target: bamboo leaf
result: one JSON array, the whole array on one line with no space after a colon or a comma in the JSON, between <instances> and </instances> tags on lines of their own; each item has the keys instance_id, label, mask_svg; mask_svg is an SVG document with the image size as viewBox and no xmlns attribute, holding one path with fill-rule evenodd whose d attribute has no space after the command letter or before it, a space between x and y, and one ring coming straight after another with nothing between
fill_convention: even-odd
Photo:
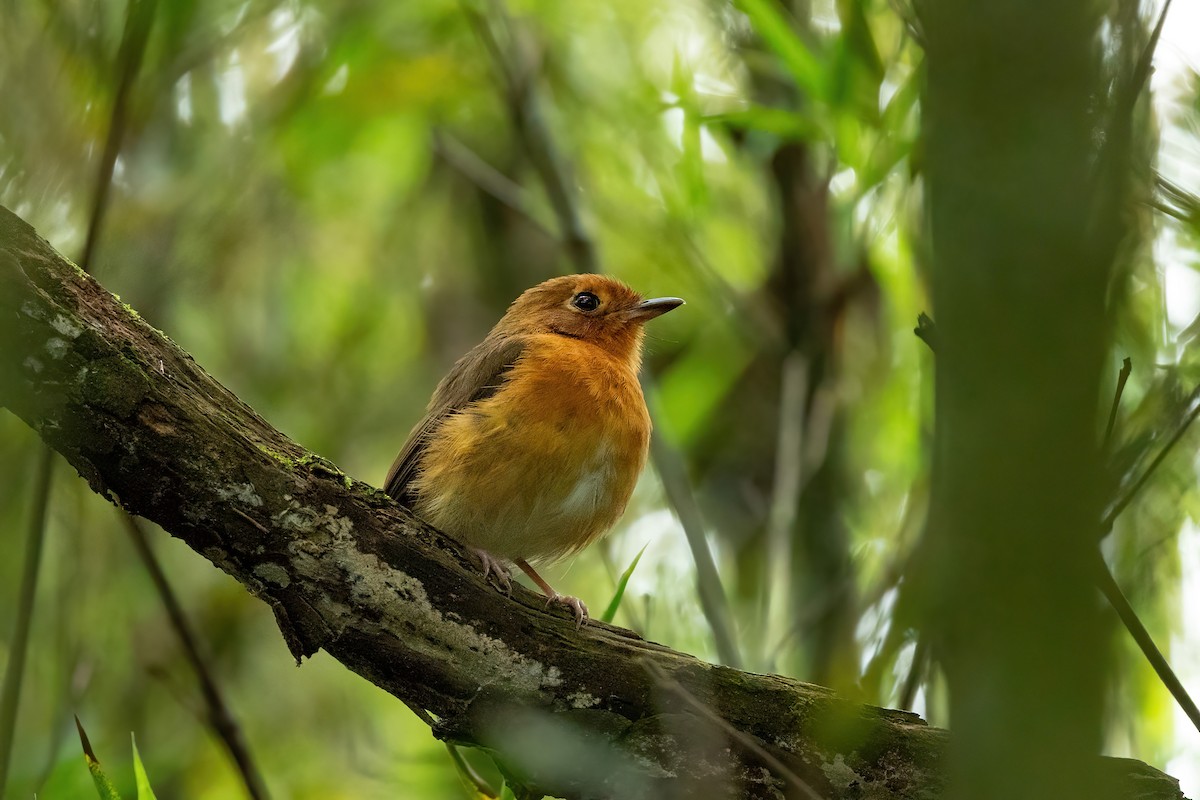
<instances>
[{"instance_id":1,"label":"bamboo leaf","mask_svg":"<svg viewBox=\"0 0 1200 800\"><path fill-rule=\"evenodd\" d=\"M771 51L781 59L798 86L803 92L813 98L824 97L824 69L818 58L799 37L793 27L774 0L738 0L737 7L747 15L755 31Z\"/></svg>"}]
</instances>

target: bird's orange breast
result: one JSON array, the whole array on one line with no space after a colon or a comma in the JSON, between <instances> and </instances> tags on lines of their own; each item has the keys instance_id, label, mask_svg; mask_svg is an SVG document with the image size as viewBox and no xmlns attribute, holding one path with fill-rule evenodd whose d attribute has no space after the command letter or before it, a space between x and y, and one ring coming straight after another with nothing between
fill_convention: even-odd
<instances>
[{"instance_id":1,"label":"bird's orange breast","mask_svg":"<svg viewBox=\"0 0 1200 800\"><path fill-rule=\"evenodd\" d=\"M553 334L534 336L497 393L448 417L432 436L415 480L416 511L433 525L498 556L511 559L550 559L577 551L607 531L622 514L646 459L651 425L633 364L620 360L596 345Z\"/></svg>"}]
</instances>

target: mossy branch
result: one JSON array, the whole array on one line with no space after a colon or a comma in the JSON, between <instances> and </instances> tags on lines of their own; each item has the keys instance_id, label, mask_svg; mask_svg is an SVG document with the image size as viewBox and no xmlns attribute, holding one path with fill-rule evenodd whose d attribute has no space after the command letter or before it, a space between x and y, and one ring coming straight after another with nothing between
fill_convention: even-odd
<instances>
[{"instance_id":1,"label":"mossy branch","mask_svg":"<svg viewBox=\"0 0 1200 800\"><path fill-rule=\"evenodd\" d=\"M598 622L577 633L571 619L544 611L542 599L519 587L508 599L483 583L460 545L424 525L385 495L295 444L208 375L191 357L60 255L18 217L0 208L0 404L19 416L67 459L96 492L165 528L269 605L297 662L321 649L407 704L431 712L440 739L492 749L511 776L531 788L561 797L788 796L797 778L825 798L909 798L937 796L944 782L940 764L948 736L911 714L857 705L814 685L714 666ZM1139 762L1106 758L1100 764L1133 798L1181 798L1176 781Z\"/></svg>"}]
</instances>

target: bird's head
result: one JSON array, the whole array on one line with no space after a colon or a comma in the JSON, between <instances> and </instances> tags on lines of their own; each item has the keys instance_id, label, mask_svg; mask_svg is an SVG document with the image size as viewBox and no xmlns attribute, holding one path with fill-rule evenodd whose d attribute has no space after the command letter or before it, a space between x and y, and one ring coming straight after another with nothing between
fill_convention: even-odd
<instances>
[{"instance_id":1,"label":"bird's head","mask_svg":"<svg viewBox=\"0 0 1200 800\"><path fill-rule=\"evenodd\" d=\"M550 279L526 291L514 301L497 327L509 333L551 333L597 344L615 356L635 360L639 357L644 323L685 303L680 298L668 297L647 300L622 282L606 276L593 274L577 274Z\"/></svg>"}]
</instances>

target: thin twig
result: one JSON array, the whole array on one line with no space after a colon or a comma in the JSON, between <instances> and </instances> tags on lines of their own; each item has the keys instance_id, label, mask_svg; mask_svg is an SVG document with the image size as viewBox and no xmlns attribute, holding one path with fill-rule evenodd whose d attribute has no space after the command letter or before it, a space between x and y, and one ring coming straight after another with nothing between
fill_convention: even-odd
<instances>
[{"instance_id":1,"label":"thin twig","mask_svg":"<svg viewBox=\"0 0 1200 800\"><path fill-rule=\"evenodd\" d=\"M877 652L863 671L860 683L877 696L882 672L885 666L893 661L911 626L905 624L907 616L900 613L896 605L891 610L889 628ZM903 577L908 574L915 557L915 548L906 544L905 552L894 557L882 571L879 578L867 592L860 598L859 607L865 611L881 603L888 592L896 589ZM907 542L906 533L920 514L919 509L925 504L912 500L919 490L924 495L923 484L919 483L910 488L909 496L895 541Z\"/></svg>"},{"instance_id":2,"label":"thin twig","mask_svg":"<svg viewBox=\"0 0 1200 800\"><path fill-rule=\"evenodd\" d=\"M1200 413L1200 387L1193 391L1189 401L1190 409L1181 423L1144 471L1116 500L1102 519L1099 530L1101 539L1110 532L1116 519L1129 505ZM918 319L918 326L913 332L920 338L936 353L937 329L932 319L922 312ZM1131 369L1131 360L1126 358L1123 365L1116 395L1109 419L1106 440L1114 424L1116 408L1128 376L1127 369Z\"/></svg>"},{"instance_id":3,"label":"thin twig","mask_svg":"<svg viewBox=\"0 0 1200 800\"><path fill-rule=\"evenodd\" d=\"M1193 221L1187 214L1164 203L1156 199L1144 201L1145 205L1180 222L1189 224Z\"/></svg>"},{"instance_id":4,"label":"thin twig","mask_svg":"<svg viewBox=\"0 0 1200 800\"><path fill-rule=\"evenodd\" d=\"M915 694L923 679L928 658L929 649L927 636L919 635L913 654L909 672L902 686L899 698L899 708L911 712L915 699Z\"/></svg>"},{"instance_id":5,"label":"thin twig","mask_svg":"<svg viewBox=\"0 0 1200 800\"><path fill-rule=\"evenodd\" d=\"M481 796L494 799L499 797L499 792L467 762L456 745L446 742L445 746L458 771L473 787Z\"/></svg>"},{"instance_id":6,"label":"thin twig","mask_svg":"<svg viewBox=\"0 0 1200 800\"><path fill-rule=\"evenodd\" d=\"M907 639L908 627L901 624L897 614L893 613L889 621L888 627L878 648L862 671L858 684L864 691L866 697L874 702L882 703L884 699L880 690L883 672L889 665L893 665L897 655Z\"/></svg>"},{"instance_id":7,"label":"thin twig","mask_svg":"<svg viewBox=\"0 0 1200 800\"><path fill-rule=\"evenodd\" d=\"M459 773L481 796L494 799L499 797L499 792L464 759L459 747L449 742L444 742L446 749ZM424 708L419 705L405 701L401 701L413 712L416 717L432 729L437 725L437 720Z\"/></svg>"},{"instance_id":8,"label":"thin twig","mask_svg":"<svg viewBox=\"0 0 1200 800\"><path fill-rule=\"evenodd\" d=\"M907 33L923 51L926 45L926 40L919 17L914 12L911 6L906 6L899 0L889 0L889 4L896 15L903 21Z\"/></svg>"},{"instance_id":9,"label":"thin twig","mask_svg":"<svg viewBox=\"0 0 1200 800\"><path fill-rule=\"evenodd\" d=\"M557 236L536 214L528 196L528 191L502 173L464 144L444 132L436 132L433 141L434 151L450 166L461 174L477 187L521 216L535 228L551 239L557 241Z\"/></svg>"},{"instance_id":10,"label":"thin twig","mask_svg":"<svg viewBox=\"0 0 1200 800\"><path fill-rule=\"evenodd\" d=\"M1174 207L1157 200L1152 200L1149 204L1158 210L1171 216L1184 223L1193 224L1200 222L1200 197L1175 184L1160 173L1155 172L1155 181L1156 189L1172 203Z\"/></svg>"},{"instance_id":11,"label":"thin twig","mask_svg":"<svg viewBox=\"0 0 1200 800\"><path fill-rule=\"evenodd\" d=\"M144 530L136 518L125 512L120 512L134 545L152 580L166 611L171 624L182 645L186 659L197 677L205 704L208 723L227 749L239 772L249 796L257 800L264 800L269 796L260 773L244 742L241 732L213 676L213 672L201 651L199 644L186 615L151 548Z\"/></svg>"},{"instance_id":12,"label":"thin twig","mask_svg":"<svg viewBox=\"0 0 1200 800\"><path fill-rule=\"evenodd\" d=\"M766 595L767 636L763 638L764 646L773 639L785 639L791 626L786 625L786 617L794 614L792 591L793 545L799 498L804 477L804 453L805 403L808 392L808 362L799 350L792 350L782 361L782 384L780 392L777 448L767 532L769 556L763 590Z\"/></svg>"},{"instance_id":13,"label":"thin twig","mask_svg":"<svg viewBox=\"0 0 1200 800\"><path fill-rule=\"evenodd\" d=\"M1090 216L1086 241L1090 243L1094 257L1103 258L1111 257L1116 251L1127 227L1123 222L1121 210L1126 200L1134 171L1132 150L1135 110L1139 98L1147 86L1152 70L1152 61L1172 0L1165 0L1155 27L1126 81L1116 80L1111 104L1112 110L1094 161L1092 181ZM1136 16L1136 1L1133 5Z\"/></svg>"},{"instance_id":14,"label":"thin twig","mask_svg":"<svg viewBox=\"0 0 1200 800\"><path fill-rule=\"evenodd\" d=\"M1104 446L1106 450L1110 442L1124 389L1131 372L1131 359L1127 357L1123 360L1117 383L1105 431Z\"/></svg>"},{"instance_id":15,"label":"thin twig","mask_svg":"<svg viewBox=\"0 0 1200 800\"><path fill-rule=\"evenodd\" d=\"M659 687L674 693L707 719L722 729L725 733L759 758L782 779L791 785L809 800L824 800L823 796L785 764L759 744L754 738L739 730L693 695L677 681L669 676L659 665L646 659L643 664Z\"/></svg>"},{"instance_id":16,"label":"thin twig","mask_svg":"<svg viewBox=\"0 0 1200 800\"><path fill-rule=\"evenodd\" d=\"M8 659L0 700L0 800L4 797L7 787L17 712L19 704L40 565L44 542L46 515L52 475L53 451L44 445L39 451L32 496L31 513L20 585L16 607L16 617L13 635L8 650Z\"/></svg>"},{"instance_id":17,"label":"thin twig","mask_svg":"<svg viewBox=\"0 0 1200 800\"><path fill-rule=\"evenodd\" d=\"M698 592L702 610L711 629L720 660L727 665L740 668L742 659L736 640L727 598L705 536L702 517L678 454L665 440L662 435L651 437L651 454L666 495L684 531L696 565Z\"/></svg>"},{"instance_id":18,"label":"thin twig","mask_svg":"<svg viewBox=\"0 0 1200 800\"><path fill-rule=\"evenodd\" d=\"M117 87L101 158L97 170L85 243L78 265L86 273L91 274L93 257L99 244L102 226L108 207L115 164L121 149L127 123L129 96L143 57L155 13L157 0L134 0L128 7L124 30L118 53L118 66Z\"/></svg>"},{"instance_id":19,"label":"thin twig","mask_svg":"<svg viewBox=\"0 0 1200 800\"><path fill-rule=\"evenodd\" d=\"M437 722L431 714L424 708L418 705L406 701L402 701L414 714L420 720L431 728L435 727Z\"/></svg>"},{"instance_id":20,"label":"thin twig","mask_svg":"<svg viewBox=\"0 0 1200 800\"><path fill-rule=\"evenodd\" d=\"M790 624L767 655L764 668L774 670L774 666L781 657L784 649L790 642L805 629L827 615L836 605L845 601L850 588L843 582L836 589L822 593L820 597L805 604L803 608L793 615ZM863 603L861 608L870 608L870 603Z\"/></svg>"},{"instance_id":21,"label":"thin twig","mask_svg":"<svg viewBox=\"0 0 1200 800\"><path fill-rule=\"evenodd\" d=\"M153 679L158 682L180 708L192 717L198 725L204 725L206 721L206 713L188 688L181 685L181 681L174 676L164 664L155 662L146 665L146 672Z\"/></svg>"},{"instance_id":22,"label":"thin twig","mask_svg":"<svg viewBox=\"0 0 1200 800\"><path fill-rule=\"evenodd\" d=\"M1200 711L1132 608L1100 554L1096 552L1096 580L1101 591L1135 641L1161 681L1196 728L1200 732Z\"/></svg>"},{"instance_id":23,"label":"thin twig","mask_svg":"<svg viewBox=\"0 0 1200 800\"><path fill-rule=\"evenodd\" d=\"M266 533L270 532L267 528L252 517L238 509L232 508L231 510L236 514L244 519L261 532Z\"/></svg>"},{"instance_id":24,"label":"thin twig","mask_svg":"<svg viewBox=\"0 0 1200 800\"><path fill-rule=\"evenodd\" d=\"M1129 86L1130 95L1127 101L1127 108L1123 109L1123 117L1128 118L1132 117L1133 107L1137 96L1147 84L1152 70L1153 56L1159 42L1173 0L1165 0L1162 7L1156 24L1136 66Z\"/></svg>"},{"instance_id":25,"label":"thin twig","mask_svg":"<svg viewBox=\"0 0 1200 800\"><path fill-rule=\"evenodd\" d=\"M906 550L892 559L882 571L878 580L860 599L861 608L868 609L882 601L885 595L899 584L902 578L908 573L915 558L916 547L911 544L918 535L908 533L912 527L922 524L928 500L928 483L923 480L914 483L910 488L901 521L897 531L896 541L907 543Z\"/></svg>"},{"instance_id":26,"label":"thin twig","mask_svg":"<svg viewBox=\"0 0 1200 800\"><path fill-rule=\"evenodd\" d=\"M937 353L937 330L934 322L928 314L921 312L918 316L918 323L916 328L914 328L914 334L923 341L924 341L931 351Z\"/></svg>"},{"instance_id":27,"label":"thin twig","mask_svg":"<svg viewBox=\"0 0 1200 800\"><path fill-rule=\"evenodd\" d=\"M118 54L118 80L108 131L95 185L87 234L79 266L85 271L89 271L94 252L99 240L99 233L107 208L115 163L121 148L128 121L128 105L134 80L140 68L155 13L157 0L136 0L129 5L122 41Z\"/></svg>"},{"instance_id":28,"label":"thin twig","mask_svg":"<svg viewBox=\"0 0 1200 800\"><path fill-rule=\"evenodd\" d=\"M1110 532L1116 519L1128 506L1184 434L1200 413L1200 387L1193 391L1189 401L1190 408L1183 420L1141 475L1120 495L1103 518L1100 528L1101 539Z\"/></svg>"},{"instance_id":29,"label":"thin twig","mask_svg":"<svg viewBox=\"0 0 1200 800\"><path fill-rule=\"evenodd\" d=\"M594 243L584 227L565 164L546 123L534 82L534 69L521 49L516 32L500 1L496 0L493 15L504 28L513 47L507 52L496 38L488 19L473 9L465 7L467 15L505 82L509 111L524 151L538 175L558 222L561 241L581 272L598 272L598 260Z\"/></svg>"}]
</instances>

